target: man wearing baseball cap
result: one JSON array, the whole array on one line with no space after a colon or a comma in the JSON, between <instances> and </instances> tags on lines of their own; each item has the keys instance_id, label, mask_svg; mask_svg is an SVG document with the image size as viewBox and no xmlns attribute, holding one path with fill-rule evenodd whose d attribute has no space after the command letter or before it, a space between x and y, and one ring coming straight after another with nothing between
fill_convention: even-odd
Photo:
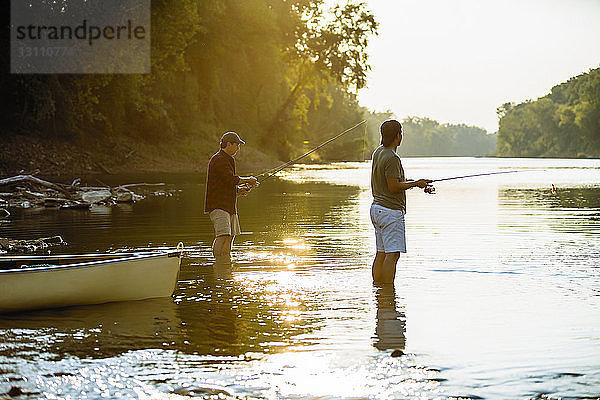
<instances>
[{"instance_id":1,"label":"man wearing baseball cap","mask_svg":"<svg viewBox=\"0 0 600 400\"><path fill-rule=\"evenodd\" d=\"M238 185L248 185L252 188L258 186L258 180L254 177L241 177L236 174L236 166L234 156L238 151L241 145L245 143L236 132L228 131L221 137L220 150L211 157L208 166L204 212L209 214L215 230L215 238L213 242L212 249L217 263L230 263L230 256L231 248L235 235L241 233L237 211L237 196L247 194L247 190L238 188Z\"/></svg>"}]
</instances>

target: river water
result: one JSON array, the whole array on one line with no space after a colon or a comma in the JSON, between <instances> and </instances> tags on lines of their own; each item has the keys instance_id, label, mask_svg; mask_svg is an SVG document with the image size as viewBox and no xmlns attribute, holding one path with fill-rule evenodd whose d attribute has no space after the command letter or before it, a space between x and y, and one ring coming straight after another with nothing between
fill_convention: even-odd
<instances>
[{"instance_id":1,"label":"river water","mask_svg":"<svg viewBox=\"0 0 600 400\"><path fill-rule=\"evenodd\" d=\"M182 240L188 251L173 298L32 312L0 316L0 397L15 385L30 393L30 398L67 399L102 398L177 399L187 398L348 399L438 399L455 398L518 399L599 398L600 386L600 160L556 160L461 158L407 158L403 162L408 178L437 178L517 169L522 172L439 182L434 196L415 189L408 192L407 233L408 253L401 256L394 286L378 288L371 284L370 266L374 251L374 237L368 211L370 204L369 163L344 163L321 166L298 166L269 181L238 203L243 234L236 238L233 254L234 272L213 272L210 248L213 226L202 212L204 177L195 175L147 175L102 177L106 183L165 182L137 204L94 208L89 211L13 210L10 218L0 221L1 237L26 238L61 235L70 245L54 252L86 252L171 246ZM392 357L393 350L401 350L405 355Z\"/></svg>"}]
</instances>

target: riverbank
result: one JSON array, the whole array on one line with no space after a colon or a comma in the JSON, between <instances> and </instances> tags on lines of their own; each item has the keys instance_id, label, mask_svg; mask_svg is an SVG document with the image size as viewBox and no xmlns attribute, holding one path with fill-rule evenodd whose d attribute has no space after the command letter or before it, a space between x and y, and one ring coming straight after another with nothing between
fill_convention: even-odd
<instances>
[{"instance_id":1,"label":"riverbank","mask_svg":"<svg viewBox=\"0 0 600 400\"><path fill-rule=\"evenodd\" d=\"M218 137L211 141L187 138L156 144L145 143L131 138L89 139L74 141L60 140L38 136L20 135L15 134L3 137L3 144L0 149L0 178L23 173L33 173L37 171L41 176L76 176L84 174L111 174L137 172L204 172L211 155L218 150ZM239 174L256 174L281 163L274 157L246 144L236 157Z\"/></svg>"}]
</instances>

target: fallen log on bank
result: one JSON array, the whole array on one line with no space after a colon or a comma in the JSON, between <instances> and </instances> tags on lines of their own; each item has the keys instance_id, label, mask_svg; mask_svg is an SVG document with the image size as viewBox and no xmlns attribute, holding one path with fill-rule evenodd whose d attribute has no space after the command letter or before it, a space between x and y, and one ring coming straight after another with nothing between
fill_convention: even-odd
<instances>
[{"instance_id":1,"label":"fallen log on bank","mask_svg":"<svg viewBox=\"0 0 600 400\"><path fill-rule=\"evenodd\" d=\"M62 193L71 198L71 193L59 184L56 184L42 180L32 175L18 175L8 178L0 179L0 186L15 185L21 183L28 183L41 186L47 188L49 188Z\"/></svg>"},{"instance_id":2,"label":"fallen log on bank","mask_svg":"<svg viewBox=\"0 0 600 400\"><path fill-rule=\"evenodd\" d=\"M0 250L11 253L31 253L46 249L52 246L65 245L67 244L60 235L55 236L28 240L18 239L0 238Z\"/></svg>"},{"instance_id":3,"label":"fallen log on bank","mask_svg":"<svg viewBox=\"0 0 600 400\"><path fill-rule=\"evenodd\" d=\"M95 204L109 205L119 203L131 203L145 198L145 196L135 193L130 188L142 186L161 186L165 183L153 184L142 183L123 185L112 188L107 186L103 187L92 187L80 186L81 179L75 179L71 185L50 182L31 175L18 175L0 180L0 205L3 209L12 207L17 208L43 207L52 208L86 209ZM6 211L5 216L11 215Z\"/></svg>"}]
</instances>

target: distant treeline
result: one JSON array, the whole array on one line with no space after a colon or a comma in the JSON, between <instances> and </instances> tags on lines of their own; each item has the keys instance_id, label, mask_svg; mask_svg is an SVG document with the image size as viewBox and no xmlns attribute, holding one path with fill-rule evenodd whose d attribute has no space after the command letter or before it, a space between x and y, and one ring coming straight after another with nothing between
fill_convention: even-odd
<instances>
[{"instance_id":1,"label":"distant treeline","mask_svg":"<svg viewBox=\"0 0 600 400\"><path fill-rule=\"evenodd\" d=\"M462 124L441 124L436 121L427 118L409 117L402 121L404 134L400 151L402 155L415 156L486 156L495 154L496 136L479 127Z\"/></svg>"},{"instance_id":2,"label":"distant treeline","mask_svg":"<svg viewBox=\"0 0 600 400\"><path fill-rule=\"evenodd\" d=\"M508 102L497 109L500 118L498 136L497 151L499 156L526 157L600 157L600 69L595 69L554 87L549 94L535 101L528 101L517 105Z\"/></svg>"},{"instance_id":3,"label":"distant treeline","mask_svg":"<svg viewBox=\"0 0 600 400\"><path fill-rule=\"evenodd\" d=\"M402 156L489 156L495 154L496 142L496 135L487 133L484 129L463 124L442 124L429 118L409 117L400 120L403 128L403 139L398 151ZM366 149L364 153L368 159L374 149L379 145L380 141L379 125L387 119L394 118L392 112L370 113L365 110L367 121L367 132L363 138L359 137L354 139L354 146L361 147L361 142L365 143Z\"/></svg>"},{"instance_id":4,"label":"distant treeline","mask_svg":"<svg viewBox=\"0 0 600 400\"><path fill-rule=\"evenodd\" d=\"M151 74L27 75L9 75L9 41L7 35L1 40L3 69L0 84L3 91L0 135L35 134L72 141L83 138L126 137L158 145L184 141L187 137L204 138L212 152L222 132L235 130L248 140L248 144L283 159L295 154L305 141L316 142L361 121L364 112L359 108L355 93L365 85L369 67L366 49L370 38L377 33L378 22L362 1L352 1L327 9L324 0L152 0ZM71 0L40 2L40 7L48 7L59 13Z\"/></svg>"}]
</instances>

